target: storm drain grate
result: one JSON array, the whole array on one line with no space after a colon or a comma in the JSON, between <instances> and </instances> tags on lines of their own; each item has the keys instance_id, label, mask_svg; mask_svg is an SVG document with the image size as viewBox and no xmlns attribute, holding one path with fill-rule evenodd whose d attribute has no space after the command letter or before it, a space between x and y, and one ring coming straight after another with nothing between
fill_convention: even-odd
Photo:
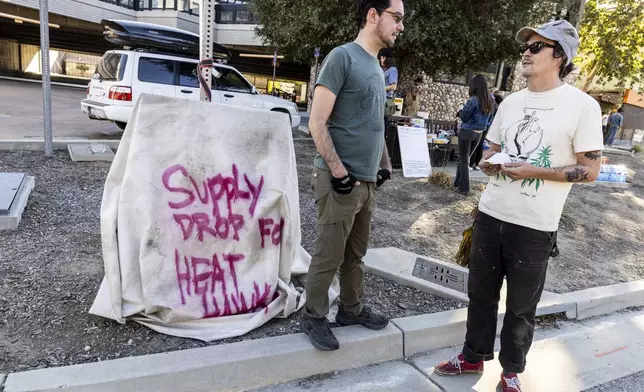
<instances>
[{"instance_id":1,"label":"storm drain grate","mask_svg":"<svg viewBox=\"0 0 644 392\"><path fill-rule=\"evenodd\" d=\"M467 293L467 273L459 270L450 268L438 263L418 257L416 260L412 275L421 279L446 287L459 291L463 293Z\"/></svg>"}]
</instances>

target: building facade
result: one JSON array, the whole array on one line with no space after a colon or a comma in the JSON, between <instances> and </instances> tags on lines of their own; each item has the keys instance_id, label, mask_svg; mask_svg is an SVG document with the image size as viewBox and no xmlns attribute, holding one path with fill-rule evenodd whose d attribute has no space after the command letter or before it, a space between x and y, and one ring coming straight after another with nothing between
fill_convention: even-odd
<instances>
[{"instance_id":1,"label":"building facade","mask_svg":"<svg viewBox=\"0 0 644 392\"><path fill-rule=\"evenodd\" d=\"M199 34L199 13L201 0L49 0L50 44L51 71L53 80L83 84L93 75L96 65L105 51L118 48L103 39L101 20L110 19L137 21L163 25L177 28ZM262 92L280 95L301 103L306 102L309 67L280 61L275 68L275 83L273 83L273 49L265 46L255 33L257 19L248 5L248 0L218 0L213 30L216 42L231 49L233 57L229 63L241 71ZM39 0L0 0L0 74L25 77L40 77L40 61Z\"/></svg>"}]
</instances>

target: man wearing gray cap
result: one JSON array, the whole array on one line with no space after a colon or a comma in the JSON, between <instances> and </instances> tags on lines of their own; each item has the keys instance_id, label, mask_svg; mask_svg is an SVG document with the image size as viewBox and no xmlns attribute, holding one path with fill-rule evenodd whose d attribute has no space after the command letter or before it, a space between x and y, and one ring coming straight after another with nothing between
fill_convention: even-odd
<instances>
[{"instance_id":1,"label":"man wearing gray cap","mask_svg":"<svg viewBox=\"0 0 644 392\"><path fill-rule=\"evenodd\" d=\"M579 36L574 27L564 19L542 25L539 29L522 28L516 37L521 46L523 75L527 80L527 88L511 95L502 102L487 137L493 146L485 152L479 166L491 178L479 204L479 212L475 219L469 268L468 287L469 304L466 337L462 352L452 359L438 365L434 371L440 375L479 374L483 372L483 362L493 359L500 291L505 277L507 283L506 309L501 336L500 362L503 368L501 383L504 392L521 392L521 386L517 375L525 370L527 354L532 344L536 310L544 287L548 262L556 240L556 234L564 204L573 184L594 181L599 173L603 140L600 106L593 98L562 80L573 70L572 61L579 47Z\"/></svg>"}]
</instances>

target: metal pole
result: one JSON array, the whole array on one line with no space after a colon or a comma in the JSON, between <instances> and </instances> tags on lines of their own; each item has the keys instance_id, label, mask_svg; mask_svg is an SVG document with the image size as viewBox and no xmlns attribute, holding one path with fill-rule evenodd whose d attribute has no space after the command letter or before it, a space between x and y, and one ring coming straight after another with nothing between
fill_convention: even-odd
<instances>
[{"instance_id":1,"label":"metal pole","mask_svg":"<svg viewBox=\"0 0 644 392\"><path fill-rule=\"evenodd\" d=\"M273 65L273 89L275 89L276 70L277 58L277 50L276 48L274 52Z\"/></svg>"},{"instance_id":2,"label":"metal pole","mask_svg":"<svg viewBox=\"0 0 644 392\"><path fill-rule=\"evenodd\" d=\"M44 134L44 147L46 156L52 156L53 152L52 116L51 103L51 86L49 62L49 32L48 9L48 0L40 0L40 27L41 49L41 67L42 75L43 97L43 112Z\"/></svg>"}]
</instances>

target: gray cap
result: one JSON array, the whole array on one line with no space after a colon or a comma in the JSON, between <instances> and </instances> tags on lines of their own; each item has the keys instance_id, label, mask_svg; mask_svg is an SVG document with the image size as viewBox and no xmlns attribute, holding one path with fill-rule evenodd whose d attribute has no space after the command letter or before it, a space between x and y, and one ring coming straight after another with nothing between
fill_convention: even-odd
<instances>
[{"instance_id":1,"label":"gray cap","mask_svg":"<svg viewBox=\"0 0 644 392\"><path fill-rule=\"evenodd\" d=\"M576 55L580 44L578 32L567 20L557 20L542 25L536 29L525 27L518 31L515 39L520 43L525 44L533 34L537 34L545 38L558 42L565 52L567 59L567 66L571 63Z\"/></svg>"}]
</instances>

